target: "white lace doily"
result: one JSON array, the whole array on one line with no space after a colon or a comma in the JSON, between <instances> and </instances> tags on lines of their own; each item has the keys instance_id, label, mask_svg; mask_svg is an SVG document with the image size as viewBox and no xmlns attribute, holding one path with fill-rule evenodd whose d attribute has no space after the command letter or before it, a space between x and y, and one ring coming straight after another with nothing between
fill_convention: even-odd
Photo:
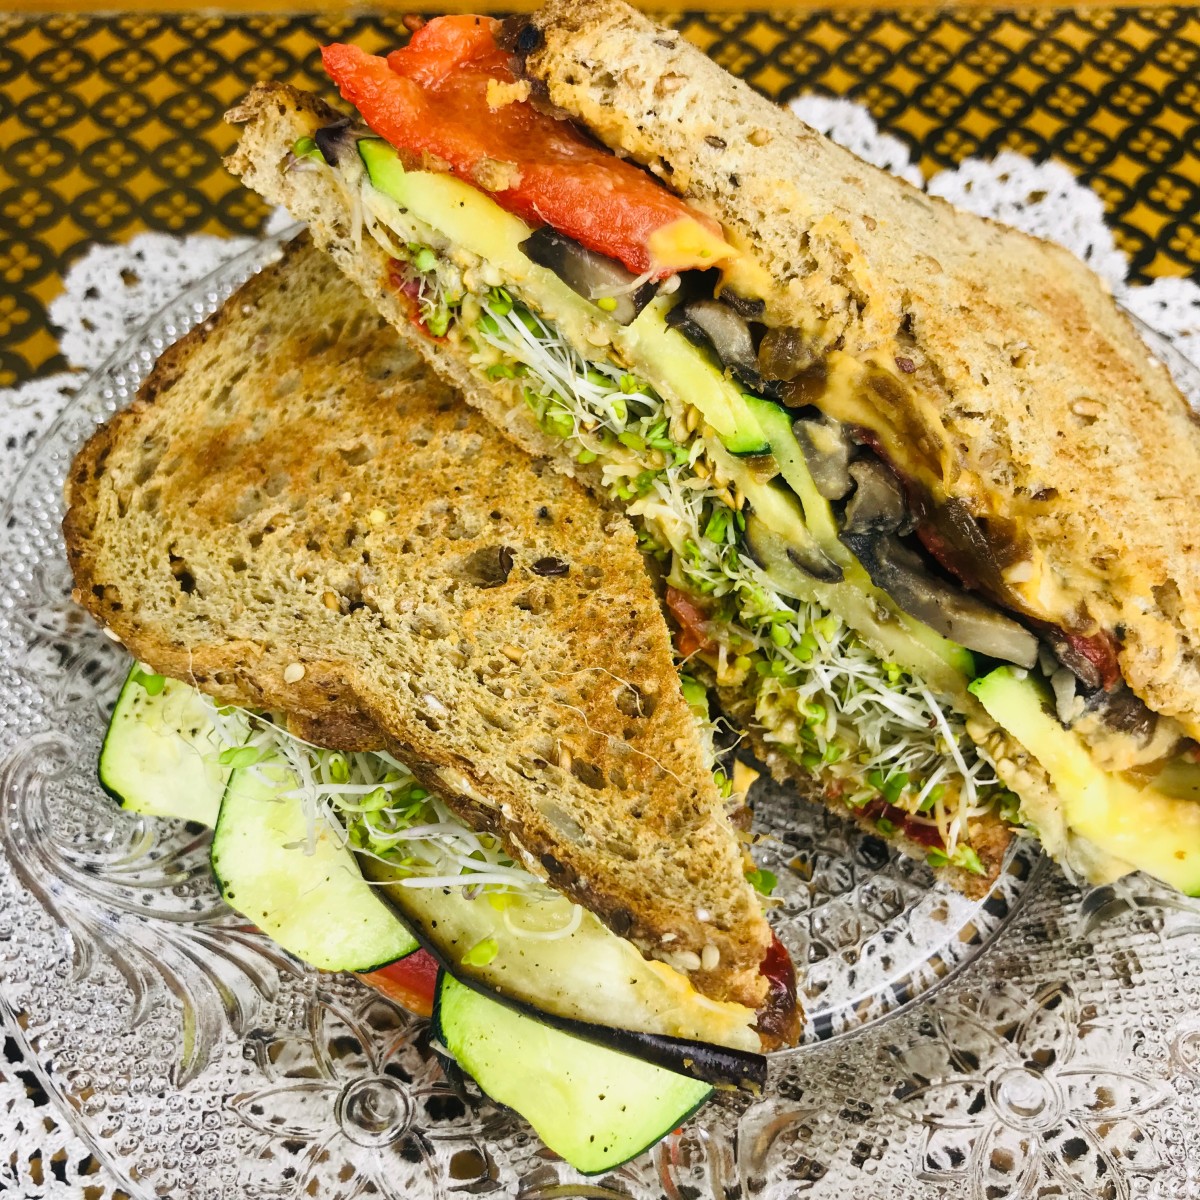
<instances>
[{"instance_id":1,"label":"white lace doily","mask_svg":"<svg viewBox=\"0 0 1200 1200\"><path fill-rule=\"evenodd\" d=\"M247 240L141 234L121 246L95 246L67 273L64 293L50 305L51 319L62 329L61 348L73 370L0 392L0 479L13 480L38 440L84 378L175 294L248 246ZM1101 200L1057 163L1037 164L1008 151L991 162L970 160L927 181L928 190L960 205L1063 244L1085 259L1109 284L1121 302L1148 325L1167 336L1194 361L1200 361L1200 286L1188 279L1160 279L1143 288L1126 284L1126 262L1104 222ZM22 1066L11 1046L0 1063L0 1193L22 1200L113 1197L120 1185L88 1162L88 1150L50 1099L22 1078ZM866 110L847 100L805 96L792 103L800 117L872 162L919 184L920 175L901 140L879 132ZM279 211L269 223L272 230L286 227L287 216Z\"/></svg>"}]
</instances>

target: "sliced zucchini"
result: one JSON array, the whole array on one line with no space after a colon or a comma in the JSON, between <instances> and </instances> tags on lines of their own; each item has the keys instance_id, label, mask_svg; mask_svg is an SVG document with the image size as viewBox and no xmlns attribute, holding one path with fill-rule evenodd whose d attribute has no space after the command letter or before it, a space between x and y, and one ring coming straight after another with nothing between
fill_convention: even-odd
<instances>
[{"instance_id":1,"label":"sliced zucchini","mask_svg":"<svg viewBox=\"0 0 1200 1200\"><path fill-rule=\"evenodd\" d=\"M532 1126L547 1146L584 1174L596 1174L613 1169L644 1151L693 1115L712 1094L713 1086L561 1032L487 997L443 972L440 978L434 1014L435 1030L443 1045L489 1097L518 1111Z\"/></svg>"},{"instance_id":2,"label":"sliced zucchini","mask_svg":"<svg viewBox=\"0 0 1200 1200\"><path fill-rule=\"evenodd\" d=\"M1139 786L1125 776L1102 770L1080 736L1057 721L1052 698L1046 688L1024 670L1004 666L973 682L971 688L997 723L1033 755L1049 775L1059 797L1068 828L1129 869L1139 869L1190 896L1200 895L1200 805L1193 799L1167 795L1152 786Z\"/></svg>"},{"instance_id":3,"label":"sliced zucchini","mask_svg":"<svg viewBox=\"0 0 1200 1200\"><path fill-rule=\"evenodd\" d=\"M799 498L807 527L827 552L837 556L837 561L844 562L850 557L838 540L838 530L829 501L818 492L792 428L792 417L786 408L763 398L748 396L746 402L770 443L770 447L783 478Z\"/></svg>"},{"instance_id":4,"label":"sliced zucchini","mask_svg":"<svg viewBox=\"0 0 1200 1200\"><path fill-rule=\"evenodd\" d=\"M633 323L621 331L616 339L634 358L637 369L663 394L672 396L698 409L729 452L739 456L759 456L770 452L769 442L738 385L725 374L723 369L678 330L667 325L666 315L670 307L669 299L660 297L648 305Z\"/></svg>"},{"instance_id":5,"label":"sliced zucchini","mask_svg":"<svg viewBox=\"0 0 1200 1200\"><path fill-rule=\"evenodd\" d=\"M203 696L186 683L152 673L135 663L126 679L112 713L99 757L98 770L100 784L124 809L150 816L186 820L214 826L230 770L217 762L222 747L216 735L211 706Z\"/></svg>"},{"instance_id":6,"label":"sliced zucchini","mask_svg":"<svg viewBox=\"0 0 1200 1200\"><path fill-rule=\"evenodd\" d=\"M340 831L319 817L309 850L309 824L302 799L288 794L299 786L296 775L282 763L270 762L234 769L222 801L211 848L212 868L225 901L291 953L319 969L367 972L417 951L418 941L363 877L352 851L344 843Z\"/></svg>"},{"instance_id":7,"label":"sliced zucchini","mask_svg":"<svg viewBox=\"0 0 1200 1200\"><path fill-rule=\"evenodd\" d=\"M791 426L791 418L785 409L765 399L746 396L746 401L771 443L771 450L784 480L800 501L790 512L774 501L766 508L754 503L763 486L737 481L768 527L789 545L803 546L806 559L812 556L808 546L814 541L827 556L842 567L845 577L840 586L816 593L822 602L849 624L880 654L900 664L938 688L967 703L966 683L975 675L975 665L972 653L899 609L891 598L873 584L865 569L838 539L838 529L830 504L817 490Z\"/></svg>"},{"instance_id":8,"label":"sliced zucchini","mask_svg":"<svg viewBox=\"0 0 1200 1200\"><path fill-rule=\"evenodd\" d=\"M734 435L723 439L724 446L732 454L740 458L763 458L771 453L770 444L760 437L756 430L739 425Z\"/></svg>"}]
</instances>

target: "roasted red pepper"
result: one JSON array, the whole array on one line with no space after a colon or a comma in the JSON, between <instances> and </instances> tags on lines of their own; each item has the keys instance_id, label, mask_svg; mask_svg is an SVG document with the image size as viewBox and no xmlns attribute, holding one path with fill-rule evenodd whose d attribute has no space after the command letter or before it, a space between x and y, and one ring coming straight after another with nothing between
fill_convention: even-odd
<instances>
[{"instance_id":1,"label":"roasted red pepper","mask_svg":"<svg viewBox=\"0 0 1200 1200\"><path fill-rule=\"evenodd\" d=\"M421 313L419 283L410 276L407 264L397 259L390 259L388 277L395 290L405 297L408 321L424 336L433 342L446 342L445 336L437 336L430 330Z\"/></svg>"},{"instance_id":2,"label":"roasted red pepper","mask_svg":"<svg viewBox=\"0 0 1200 1200\"><path fill-rule=\"evenodd\" d=\"M631 272L663 277L679 270L710 267L733 254L715 220L694 210L644 171L598 145L568 121L553 116L529 102L529 83L515 79L508 55L495 42L500 23L484 16L450 16L434 19L413 33L408 45L383 59L351 45L333 44L322 49L323 64L344 98L356 107L367 125L410 160L453 173L492 195L501 206L535 226L547 224L597 252L622 262Z\"/></svg>"},{"instance_id":3,"label":"roasted red pepper","mask_svg":"<svg viewBox=\"0 0 1200 1200\"><path fill-rule=\"evenodd\" d=\"M717 644L708 631L706 614L687 594L673 587L667 587L666 605L680 626L680 631L675 640L676 648L680 655L686 658L699 651L716 651Z\"/></svg>"},{"instance_id":4,"label":"roasted red pepper","mask_svg":"<svg viewBox=\"0 0 1200 1200\"><path fill-rule=\"evenodd\" d=\"M437 983L438 963L427 951L421 949L395 962L371 972L361 973L359 977L396 1003L418 1016L428 1016L432 1014Z\"/></svg>"},{"instance_id":5,"label":"roasted red pepper","mask_svg":"<svg viewBox=\"0 0 1200 1200\"><path fill-rule=\"evenodd\" d=\"M800 1011L798 1006L795 969L787 950L772 931L772 941L760 967L760 973L768 980L768 995L757 1014L756 1028L768 1043L768 1048L793 1045L798 1041L800 1029Z\"/></svg>"},{"instance_id":6,"label":"roasted red pepper","mask_svg":"<svg viewBox=\"0 0 1200 1200\"><path fill-rule=\"evenodd\" d=\"M866 803L858 812L871 820L885 819L901 830L909 839L931 848L944 849L944 841L937 826L918 821L909 813L880 799Z\"/></svg>"}]
</instances>

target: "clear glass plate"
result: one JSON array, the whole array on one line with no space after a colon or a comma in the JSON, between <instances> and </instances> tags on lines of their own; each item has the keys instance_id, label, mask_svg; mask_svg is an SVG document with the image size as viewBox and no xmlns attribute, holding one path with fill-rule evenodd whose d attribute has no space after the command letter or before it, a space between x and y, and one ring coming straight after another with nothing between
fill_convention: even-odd
<instances>
[{"instance_id":1,"label":"clear glass plate","mask_svg":"<svg viewBox=\"0 0 1200 1200\"><path fill-rule=\"evenodd\" d=\"M446 1079L429 1045L427 1025L381 1000L351 977L320 974L286 956L222 905L208 872L206 833L189 826L140 819L116 809L96 783L95 764L106 718L128 660L72 602L60 533L62 481L75 451L96 425L129 401L162 349L212 312L278 249L269 239L184 293L131 338L80 390L17 480L0 521L0 1018L84 1140L136 1196L433 1197L460 1191L524 1196L785 1196L799 1190L830 1196L933 1195L910 1164L882 1186L876 1168L925 1126L925 1116L905 1106L928 1073L896 1073L895 1054L928 1027L930 1006L881 1028L975 961L1032 895L1042 923L1059 920L1066 889L1027 843L1016 843L988 896L974 902L932 882L930 872L844 822L765 784L756 792L756 823L767 835L765 862L781 879L773 922L801 971L806 1044L775 1056L764 1096L722 1095L681 1132L617 1172L588 1182L546 1151L519 1118ZM1024 975L1029 955L982 976L991 983ZM868 1100L882 1086L891 1101ZM936 1161L922 1178L938 1181Z\"/></svg>"}]
</instances>

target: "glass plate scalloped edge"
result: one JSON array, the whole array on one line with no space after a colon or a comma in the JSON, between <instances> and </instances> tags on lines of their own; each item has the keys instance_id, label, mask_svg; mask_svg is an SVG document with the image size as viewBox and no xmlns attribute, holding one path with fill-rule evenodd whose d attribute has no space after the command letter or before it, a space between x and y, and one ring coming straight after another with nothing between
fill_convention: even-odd
<instances>
[{"instance_id":1,"label":"glass plate scalloped edge","mask_svg":"<svg viewBox=\"0 0 1200 1200\"><path fill-rule=\"evenodd\" d=\"M998 936L1040 873L1040 859L1031 845L1017 842L989 896L975 902L933 885L927 868L889 853L879 840L768 785L756 793L756 824L772 833L765 860L782 878L775 922L806 979L809 1046L775 1056L766 1097L720 1096L680 1135L606 1178L587 1182L548 1153L520 1120L444 1075L423 1023L396 1010L349 977L320 975L279 951L220 904L208 874L205 834L188 826L141 820L114 809L95 781L94 765L106 715L128 660L72 603L59 530L62 480L75 450L97 425L131 399L161 350L210 314L277 250L283 234L226 263L154 316L83 385L28 463L0 518L0 685L7 700L0 710L0 962L5 966L0 1004L6 1026L85 1142L139 1195L222 1195L438 1196L459 1190L537 1195L671 1195L684 1148L701 1144L709 1194L767 1195L771 1183L754 1165L779 1138L764 1110L788 1110L796 1127L800 1079L814 1072L845 1076L855 1042L950 980ZM1153 337L1154 351L1169 361L1174 350Z\"/></svg>"}]
</instances>

